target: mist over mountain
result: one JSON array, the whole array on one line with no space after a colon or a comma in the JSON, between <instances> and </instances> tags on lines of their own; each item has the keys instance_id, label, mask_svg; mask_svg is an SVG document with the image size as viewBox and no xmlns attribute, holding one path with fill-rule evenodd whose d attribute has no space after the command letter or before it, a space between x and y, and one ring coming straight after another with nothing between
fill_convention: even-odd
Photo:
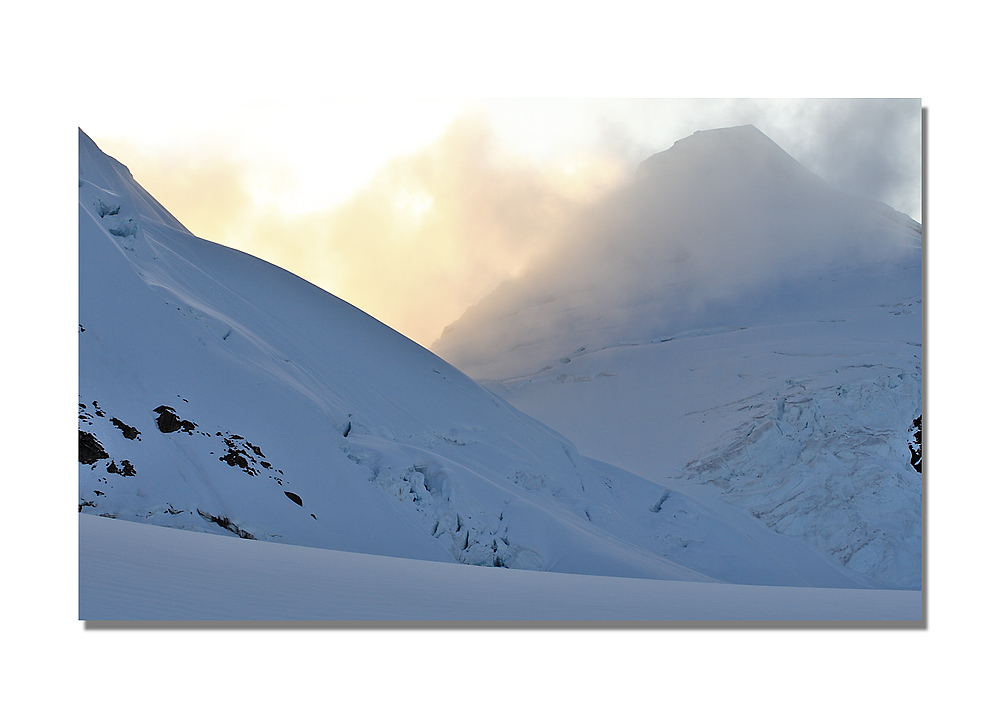
<instances>
[{"instance_id":1,"label":"mist over mountain","mask_svg":"<svg viewBox=\"0 0 1000 719\"><path fill-rule=\"evenodd\" d=\"M883 204L833 190L750 125L695 133L642 163L632 184L605 198L547 258L487 296L448 329L432 349L507 400L570 438L588 455L636 473L667 488L727 502L777 533L799 538L854 572L889 586L919 588L922 580L921 403L922 387L922 226Z\"/></svg>"},{"instance_id":2,"label":"mist over mountain","mask_svg":"<svg viewBox=\"0 0 1000 719\"><path fill-rule=\"evenodd\" d=\"M679 333L711 325L741 325L782 320L799 313L815 313L831 303L870 300L881 288L862 284L854 290L862 295L848 300L840 287L833 290L814 281L817 274L836 267L892 261L920 246L919 224L885 205L834 190L794 160L752 125L698 132L640 164L634 182L603 198L549 254L518 278L505 283L447 328L432 349L477 379L501 379L535 371L582 347Z\"/></svg>"}]
</instances>

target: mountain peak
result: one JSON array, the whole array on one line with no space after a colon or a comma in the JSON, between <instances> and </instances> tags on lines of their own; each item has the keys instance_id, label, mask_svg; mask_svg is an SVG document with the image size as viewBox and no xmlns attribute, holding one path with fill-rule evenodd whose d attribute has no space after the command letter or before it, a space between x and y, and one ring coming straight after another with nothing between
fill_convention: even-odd
<instances>
[{"instance_id":1,"label":"mountain peak","mask_svg":"<svg viewBox=\"0 0 1000 719\"><path fill-rule=\"evenodd\" d=\"M109 207L117 207L115 214L121 213L123 218L129 213L135 216L127 222L132 226L142 220L156 222L185 233L187 229L137 182L128 168L116 159L104 153L82 129L78 128L79 177L78 186L82 189L87 185L87 193L93 195L94 201L103 202Z\"/></svg>"},{"instance_id":2,"label":"mountain peak","mask_svg":"<svg viewBox=\"0 0 1000 719\"><path fill-rule=\"evenodd\" d=\"M469 309L433 346L434 351L480 379L500 379L528 373L559 360L576 347L643 340L711 327L769 323L830 301L852 302L851 297L827 297L841 287L817 282L817 277L864 265L879 266L886 262L910 265L919 242L919 226L878 203L837 191L796 161L756 127L747 125L696 132L643 162L634 181L590 207L586 225L560 243L546 258Z\"/></svg>"},{"instance_id":3,"label":"mountain peak","mask_svg":"<svg viewBox=\"0 0 1000 719\"><path fill-rule=\"evenodd\" d=\"M750 177L768 174L794 177L801 181L818 182L819 178L807 170L766 135L752 124L697 131L691 135L676 141L671 148L651 156L641 163L636 174L637 180L662 177L669 174L689 176L693 173L703 174L721 170L726 174Z\"/></svg>"}]
</instances>

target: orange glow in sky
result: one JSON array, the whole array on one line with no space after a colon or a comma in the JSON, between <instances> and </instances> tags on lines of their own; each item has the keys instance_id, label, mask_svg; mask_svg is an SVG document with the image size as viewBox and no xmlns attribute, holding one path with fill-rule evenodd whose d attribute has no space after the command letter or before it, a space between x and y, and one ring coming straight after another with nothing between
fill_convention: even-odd
<instances>
[{"instance_id":1,"label":"orange glow in sky","mask_svg":"<svg viewBox=\"0 0 1000 719\"><path fill-rule=\"evenodd\" d=\"M870 193L919 219L919 101L834 101L564 100L481 101L437 100L218 102L189 115L104 113L93 110L79 124L103 150L126 165L141 184L197 236L245 251L281 266L339 296L427 347L449 323L506 279L517 275L567 233L583 207L632 176L639 162L697 130L752 122L801 162L832 182L858 183L850 174L886 179ZM870 163L869 144L884 146L886 141L865 131L864 121L880 127L897 141L894 154L878 167L844 167L840 158L854 154ZM817 140L825 134L858 147L829 146Z\"/></svg>"}]
</instances>

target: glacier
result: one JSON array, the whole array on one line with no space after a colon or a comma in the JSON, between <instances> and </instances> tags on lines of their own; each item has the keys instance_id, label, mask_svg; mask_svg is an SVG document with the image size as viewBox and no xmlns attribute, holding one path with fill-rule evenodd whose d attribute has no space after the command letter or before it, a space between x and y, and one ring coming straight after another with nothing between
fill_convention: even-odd
<instances>
[{"instance_id":1,"label":"glacier","mask_svg":"<svg viewBox=\"0 0 1000 719\"><path fill-rule=\"evenodd\" d=\"M584 227L530 272L498 288L448 329L431 348L514 405L566 435L591 456L700 499L719 498L781 534L799 538L854 574L882 587L920 589L922 581L922 465L911 463L913 428L922 420L922 227L884 204L833 190L751 125L698 132L640 165L634 182L604 200Z\"/></svg>"}]
</instances>

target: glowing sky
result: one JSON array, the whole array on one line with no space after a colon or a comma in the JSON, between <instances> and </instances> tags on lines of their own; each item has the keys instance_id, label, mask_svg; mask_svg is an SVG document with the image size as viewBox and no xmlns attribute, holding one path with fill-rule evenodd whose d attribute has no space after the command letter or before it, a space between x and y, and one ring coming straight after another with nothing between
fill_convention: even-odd
<instances>
[{"instance_id":1,"label":"glowing sky","mask_svg":"<svg viewBox=\"0 0 1000 719\"><path fill-rule=\"evenodd\" d=\"M469 306L490 292L504 279L518 274L561 234L584 205L632 175L639 162L697 130L752 123L798 160L839 189L881 200L919 220L921 216L920 101L909 100L384 100L357 101L204 102L196 112L123 113L92 108L80 116L80 126L106 151L129 167L135 177L196 235L254 254L308 279L428 347Z\"/></svg>"}]
</instances>

